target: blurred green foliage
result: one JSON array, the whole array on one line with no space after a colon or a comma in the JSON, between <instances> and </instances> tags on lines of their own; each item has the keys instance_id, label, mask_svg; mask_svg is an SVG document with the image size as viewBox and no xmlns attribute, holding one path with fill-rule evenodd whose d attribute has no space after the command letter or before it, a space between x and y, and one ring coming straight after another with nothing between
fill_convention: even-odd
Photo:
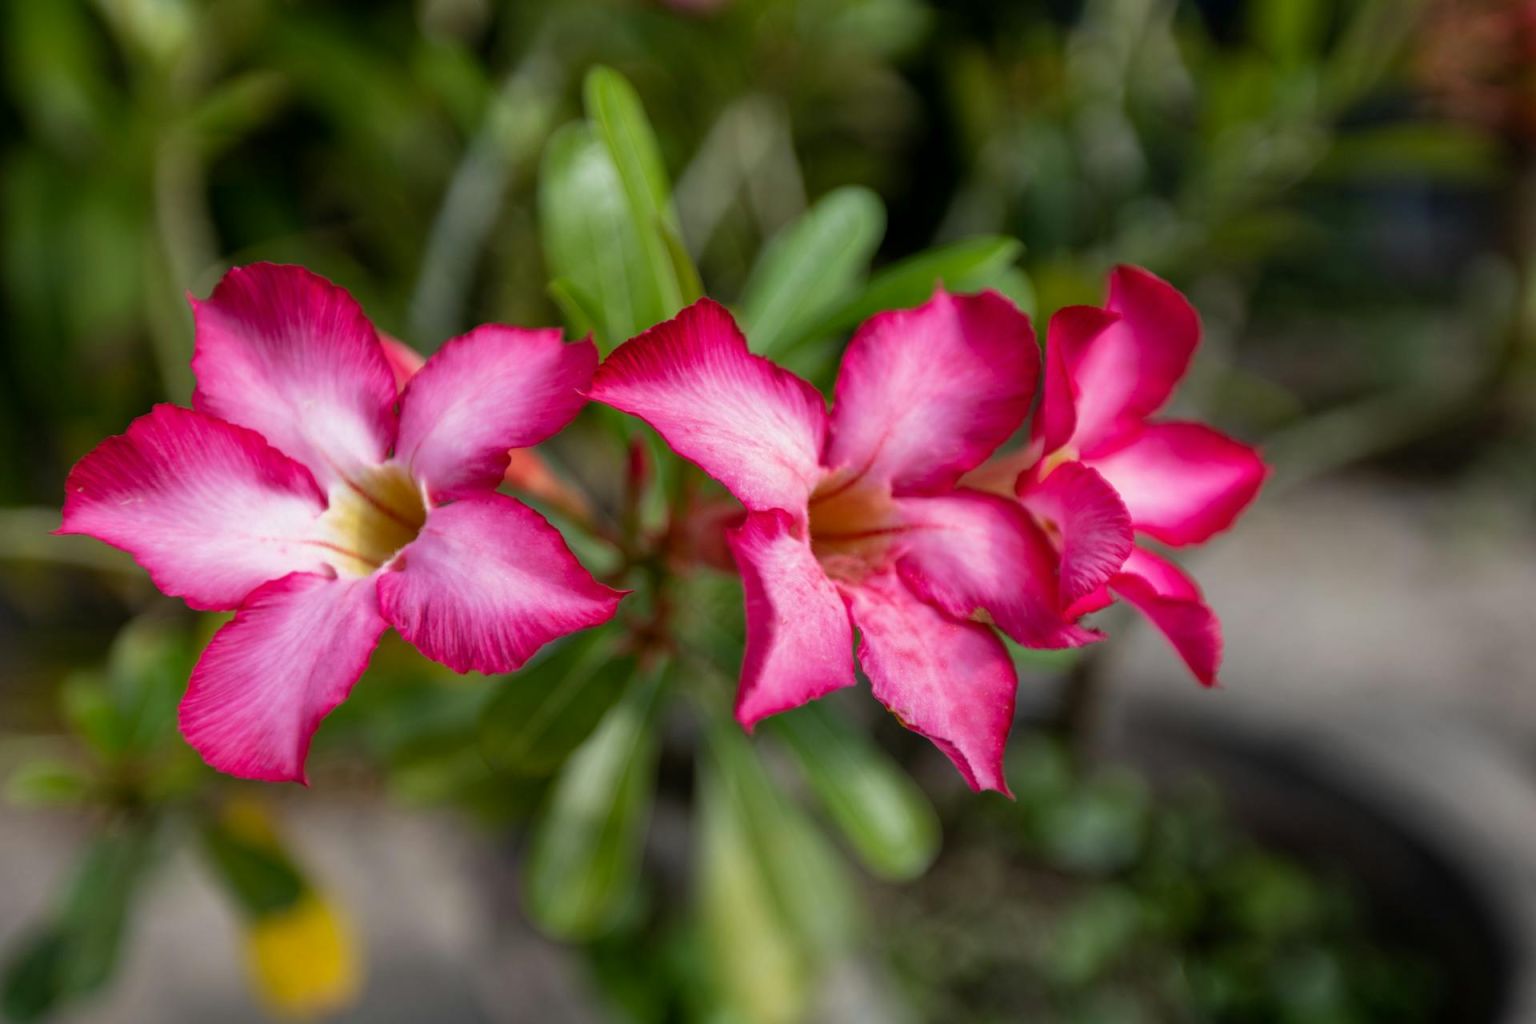
<instances>
[{"instance_id":1,"label":"blurred green foliage","mask_svg":"<svg viewBox=\"0 0 1536 1024\"><path fill-rule=\"evenodd\" d=\"M426 351L476 322L564 323L610 349L706 290L736 307L752 347L826 386L850 330L874 310L921 303L935 287L1001 290L1040 320L1067 302L1093 301L1109 264L1138 261L1192 291L1209 335L1194 399L1249 435L1266 437L1283 482L1366 458L1455 448L1455 471L1475 473L1534 436L1531 240L1495 232L1536 170L1527 148L1433 113L1403 76L1418 4L1407 0L1087 0L1024 4L903 0L732 0L698 7L641 0L519 4L481 0L306 4L262 0L0 0L0 312L0 642L23 650L0 708L27 730L6 795L91 818L97 830L44 923L13 952L3 994L7 1014L32 1020L106 983L142 886L170 850L189 842L244 919L289 911L314 887L283 843L230 830L224 808L234 785L207 772L174 734L174 705L211 623L176 615L112 554L46 535L69 463L155 401L189 397L187 292L204 295L227 265L264 259L304 263L351 289L381 328ZM464 684L386 640L364 684L318 735L314 757L344 780L359 769L404 803L454 806L492 827L527 830L523 907L543 929L580 945L603 994L635 1020L799 1020L869 934L852 865L886 883L919 878L940 855L931 797L834 702L783 715L749 743L726 716L742 642L738 585L709 571L676 574L677 511L701 481L640 427L593 409L549 453L594 499L597 529L567 531L588 566L635 590L618 629L559 643L513 678ZM1075 776L1052 748L1032 746L1015 757L1020 804L989 816L990 841L1027 863L1028 888L974 911L982 925L969 935L934 906L881 932L921 1012L936 1020L1017 1019L1021 1000L1064 1021L1226 1020L1409 1021L1428 1000L1410 961L1377 950L1346 889L1241 840L1204 802L1162 806L1128 775ZM972 902L997 896L982 857L963 878ZM1040 941L982 944L988 931Z\"/></svg>"},{"instance_id":2,"label":"blurred green foliage","mask_svg":"<svg viewBox=\"0 0 1536 1024\"><path fill-rule=\"evenodd\" d=\"M932 875L901 897L882 899L882 943L922 1020L1148 1024L1200 1021L1264 1024L1410 1022L1442 1019L1440 979L1433 966L1372 918L1349 881L1263 848L1237 832L1212 791L1199 786L1156 796L1138 776L1116 767L1081 773L1058 742L1036 735L1016 744L1010 758L1010 782L1019 801L971 818L951 835L950 849Z\"/></svg>"}]
</instances>

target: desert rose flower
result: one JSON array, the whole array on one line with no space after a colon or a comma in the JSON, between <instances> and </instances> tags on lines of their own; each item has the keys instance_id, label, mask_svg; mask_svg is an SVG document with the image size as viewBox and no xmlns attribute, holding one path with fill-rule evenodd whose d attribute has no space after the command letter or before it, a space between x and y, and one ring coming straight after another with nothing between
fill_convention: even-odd
<instances>
[{"instance_id":1,"label":"desert rose flower","mask_svg":"<svg viewBox=\"0 0 1536 1024\"><path fill-rule=\"evenodd\" d=\"M1175 288L1144 270L1121 266L1112 273L1106 307L1067 307L1053 316L1048 333L1042 402L1033 422L1029 447L986 466L968 482L983 488L1012 489L1057 545L1061 559L1061 587L1070 619L1101 609L1118 597L1136 607L1166 636L1201 683L1214 685L1221 656L1220 624L1195 583L1174 564L1144 548L1132 546L1130 531L1175 548L1199 544L1230 526L1255 497L1268 471L1256 451L1200 423L1153 420L1186 372L1200 338L1197 312Z\"/></svg>"},{"instance_id":2,"label":"desert rose flower","mask_svg":"<svg viewBox=\"0 0 1536 1024\"><path fill-rule=\"evenodd\" d=\"M497 492L510 450L535 444L563 427L578 411L598 356L589 341L566 345L558 331L487 325L447 342L398 395L378 333L345 290L301 268L260 264L230 271L207 301L193 301L196 333L193 410L162 404L84 457L69 474L61 532L91 535L131 553L161 590L203 610L238 610L201 655L180 708L181 732L211 765L232 775L265 780L303 780L307 747L322 718L346 698L384 630L392 625L424 654L458 671L512 671L548 640L610 619L621 595L597 583L575 559L556 530L528 507Z\"/></svg>"},{"instance_id":3,"label":"desert rose flower","mask_svg":"<svg viewBox=\"0 0 1536 1024\"><path fill-rule=\"evenodd\" d=\"M877 698L907 726L932 740L951 759L972 788L1006 791L1002 752L1013 718L1016 678L1009 655L987 621L1023 644L1063 648L1092 641L1097 635L1062 620L1052 544L1016 501L955 485L1021 425L1033 397L1040 357L1028 319L1000 295L952 296L941 291L922 308L876 314L857 331L845 354L830 416L819 392L800 378L753 354L727 310L706 299L619 347L596 374L590 395L650 423L674 449L718 480L747 507L746 518L727 535L745 590L748 637L735 713L744 727L853 683L853 625L860 630L858 656Z\"/></svg>"}]
</instances>

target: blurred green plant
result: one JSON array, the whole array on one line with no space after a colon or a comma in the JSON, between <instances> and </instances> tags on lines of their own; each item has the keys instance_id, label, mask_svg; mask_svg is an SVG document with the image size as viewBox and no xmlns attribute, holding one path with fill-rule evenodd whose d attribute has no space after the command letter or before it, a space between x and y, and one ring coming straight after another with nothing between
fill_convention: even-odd
<instances>
[{"instance_id":1,"label":"blurred green plant","mask_svg":"<svg viewBox=\"0 0 1536 1024\"><path fill-rule=\"evenodd\" d=\"M1036 734L1014 745L1009 779L1019 801L963 825L936 871L899 900L882 899L880 937L921 1019L1157 1024L1193 1020L1255 1024L1405 1022L1436 1020L1443 993L1436 969L1371 920L1348 881L1263 848L1238 832L1212 791L1199 786L1155 796L1140 778L1119 767L1083 773L1060 742Z\"/></svg>"},{"instance_id":2,"label":"blurred green plant","mask_svg":"<svg viewBox=\"0 0 1536 1024\"><path fill-rule=\"evenodd\" d=\"M873 310L921 303L935 288L1000 290L1033 313L1084 299L1108 262L1142 261L1209 294L1218 358L1259 311L1285 325L1321 309L1364 333L1350 380L1320 384L1216 367L1224 403L1263 427L1290 426L1295 465L1312 469L1374 451L1426 422L1393 418L1407 396L1445 395L1443 324L1493 323L1484 290L1382 316L1397 286L1361 287L1361 243L1332 221L1338 194L1390 176L1485 184L1498 160L1487 139L1460 126L1372 112L1414 20L1388 1L1255 0L1237 38L1219 37L1196 4L1092 0L1070 21L1040 8L992 6L970 31L910 0L737 0L704 17L641 3L386 3L362 18L335 8L240 0L5 3L6 106L3 244L8 373L0 375L0 496L52 503L68 458L157 396L185 397L190 336L181 290L203 290L227 259L303 261L353 289L389 330L427 350L474 320L564 321L610 350L702 292L733 300L752 346L825 386L847 333ZM368 763L401 801L457 806L494 827L525 827L524 906L532 921L582 949L603 992L635 1020L797 1021L870 933L845 853L878 881L910 882L939 857L939 820L927 794L832 701L778 717L749 746L726 707L743 640L734 583L721 574L671 572L706 485L632 422L592 409L568 439L568 466L595 498L590 522L553 510L586 562L634 593L620 630L566 640L511 679L455 684L388 642L353 700L320 733L316 759ZM1385 1006L1412 1020L1399 962L1367 954L1347 896L1236 838L1203 806L1163 808L1124 775L1077 777L1049 747L1024 750L1006 837L1074 894L1031 893L1032 933L1052 936L1004 962L933 920L887 937L935 1019L956 1019L968 991L987 1014L998 969L1022 969L1067 1020L1141 1020L1140 997L1236 1020L1350 1021ZM194 843L244 923L260 989L278 1005L329 1006L355 982L345 927L271 828L255 827L174 735L174 712L199 630L156 609L123 629L102 673L71 676L59 700L72 742L23 756L7 787L12 800L87 815L97 828L44 924L15 952L3 990L7 1014L34 1020L103 986L152 869L179 843ZM910 148L922 100L955 147L958 181L936 189ZM7 565L82 561L34 537L39 515L25 509L0 522L0 557ZM922 96L896 69L928 31L938 98ZM325 970L293 974L285 940ZM595 449L620 433L629 467ZM1176 972L1169 950L1197 950Z\"/></svg>"}]
</instances>

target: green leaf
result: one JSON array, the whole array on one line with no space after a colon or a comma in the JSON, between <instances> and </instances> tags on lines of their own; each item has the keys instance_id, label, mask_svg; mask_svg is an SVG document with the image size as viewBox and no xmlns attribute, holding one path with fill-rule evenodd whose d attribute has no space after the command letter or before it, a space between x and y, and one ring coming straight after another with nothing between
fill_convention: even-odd
<instances>
[{"instance_id":1,"label":"green leaf","mask_svg":"<svg viewBox=\"0 0 1536 1024\"><path fill-rule=\"evenodd\" d=\"M150 750L175 734L177 708L195 662L196 654L187 631L178 624L151 616L144 616L127 624L115 638L108 660L108 690L122 729L122 740L128 750L141 752Z\"/></svg>"},{"instance_id":2,"label":"green leaf","mask_svg":"<svg viewBox=\"0 0 1536 1024\"><path fill-rule=\"evenodd\" d=\"M612 634L597 630L566 641L518 673L501 681L497 695L486 707L478 725L482 751L493 766L521 775L551 774L592 734L605 714L615 704L635 672L634 658L616 655Z\"/></svg>"},{"instance_id":3,"label":"green leaf","mask_svg":"<svg viewBox=\"0 0 1536 1024\"><path fill-rule=\"evenodd\" d=\"M28 934L9 957L5 967L3 987L0 991L0 1008L6 1020L22 1023L43 1019L64 997L61 981L68 949L68 940L59 926L51 924Z\"/></svg>"},{"instance_id":4,"label":"green leaf","mask_svg":"<svg viewBox=\"0 0 1536 1024\"><path fill-rule=\"evenodd\" d=\"M675 312L675 306L657 291L642 238L637 234L622 181L606 147L588 123L580 122L566 125L549 138L541 165L538 195L541 238L551 278L561 283L555 295L569 317L578 308L594 329L599 346L604 352ZM579 330L587 326L573 319L572 327Z\"/></svg>"},{"instance_id":5,"label":"green leaf","mask_svg":"<svg viewBox=\"0 0 1536 1024\"><path fill-rule=\"evenodd\" d=\"M123 727L103 677L94 672L78 672L67 676L60 690L60 700L64 717L71 730L97 754L105 758L114 756L121 751Z\"/></svg>"},{"instance_id":6,"label":"green leaf","mask_svg":"<svg viewBox=\"0 0 1536 1024\"><path fill-rule=\"evenodd\" d=\"M568 939L592 938L612 928L630 899L636 885L654 785L657 742L652 720L658 684L654 678L635 686L609 711L596 731L565 764L532 835L524 887L527 913L539 926L555 936Z\"/></svg>"},{"instance_id":7,"label":"green leaf","mask_svg":"<svg viewBox=\"0 0 1536 1024\"><path fill-rule=\"evenodd\" d=\"M1327 25L1331 4L1327 8L1317 0L1257 0L1250 9L1256 42L1272 57L1282 64L1295 65L1305 62L1315 56Z\"/></svg>"},{"instance_id":8,"label":"green leaf","mask_svg":"<svg viewBox=\"0 0 1536 1024\"><path fill-rule=\"evenodd\" d=\"M998 236L982 236L928 250L895 263L875 274L859 293L836 310L825 325L828 332L846 329L883 310L912 307L927 301L939 284L954 292L972 292L1017 282L1006 277L1024 248L1016 239Z\"/></svg>"},{"instance_id":9,"label":"green leaf","mask_svg":"<svg viewBox=\"0 0 1536 1024\"><path fill-rule=\"evenodd\" d=\"M904 771L831 710L815 702L772 720L773 728L797 756L805 776L827 812L871 872L887 880L908 880L923 873L937 854L940 843L939 820L929 800Z\"/></svg>"},{"instance_id":10,"label":"green leaf","mask_svg":"<svg viewBox=\"0 0 1536 1024\"><path fill-rule=\"evenodd\" d=\"M103 833L90 842L79 862L55 917L38 928L7 961L0 1001L8 1018L20 1021L33 1020L46 1016L65 1002L92 993L106 983L115 972L131 904L149 864L153 834L146 829L136 827Z\"/></svg>"},{"instance_id":11,"label":"green leaf","mask_svg":"<svg viewBox=\"0 0 1536 1024\"><path fill-rule=\"evenodd\" d=\"M91 777L75 764L54 759L39 759L24 763L13 772L7 781L5 791L6 801L25 806L42 806L80 803L87 797L91 787Z\"/></svg>"},{"instance_id":12,"label":"green leaf","mask_svg":"<svg viewBox=\"0 0 1536 1024\"><path fill-rule=\"evenodd\" d=\"M249 919L254 920L287 910L297 904L308 887L293 860L284 850L275 836L264 836L258 841L223 822L209 822L201 831L201 848L215 877L222 885L240 911Z\"/></svg>"},{"instance_id":13,"label":"green leaf","mask_svg":"<svg viewBox=\"0 0 1536 1024\"><path fill-rule=\"evenodd\" d=\"M704 772L699 780L697 897L704 952L721 1018L746 1024L793 1024L803 1018L811 982L808 951L780 912L739 806L716 772Z\"/></svg>"},{"instance_id":14,"label":"green leaf","mask_svg":"<svg viewBox=\"0 0 1536 1024\"><path fill-rule=\"evenodd\" d=\"M656 292L670 316L684 305L683 280L689 279L695 296L698 291L696 269L679 243L681 231L659 147L638 95L624 77L608 67L593 67L584 81L585 108L611 159L621 181L636 236L640 240Z\"/></svg>"},{"instance_id":15,"label":"green leaf","mask_svg":"<svg viewBox=\"0 0 1536 1024\"><path fill-rule=\"evenodd\" d=\"M867 272L868 264L884 234L885 214L879 198L867 189L849 186L827 194L794 223L785 228L765 247L744 288L741 304L741 321L753 350L764 355L790 350L810 338L829 313L850 300Z\"/></svg>"},{"instance_id":16,"label":"green leaf","mask_svg":"<svg viewBox=\"0 0 1536 1024\"><path fill-rule=\"evenodd\" d=\"M709 769L719 774L725 794L742 818L747 836L775 905L789 927L819 957L831 957L847 949L856 927L850 882L838 856L825 837L785 795L765 769L757 751L734 722L722 719L712 723L708 733Z\"/></svg>"}]
</instances>

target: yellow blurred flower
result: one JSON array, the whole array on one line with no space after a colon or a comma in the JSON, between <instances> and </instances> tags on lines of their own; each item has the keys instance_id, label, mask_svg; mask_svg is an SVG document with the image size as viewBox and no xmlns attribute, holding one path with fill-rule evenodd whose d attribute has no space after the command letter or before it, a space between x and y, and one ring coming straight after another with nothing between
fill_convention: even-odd
<instances>
[{"instance_id":1,"label":"yellow blurred flower","mask_svg":"<svg viewBox=\"0 0 1536 1024\"><path fill-rule=\"evenodd\" d=\"M359 957L350 924L337 909L312 892L306 892L293 906L252 921L246 931L247 962L255 988L265 1004L277 1015L290 1018L312 1019L341 1009L353 1001L360 987Z\"/></svg>"}]
</instances>

